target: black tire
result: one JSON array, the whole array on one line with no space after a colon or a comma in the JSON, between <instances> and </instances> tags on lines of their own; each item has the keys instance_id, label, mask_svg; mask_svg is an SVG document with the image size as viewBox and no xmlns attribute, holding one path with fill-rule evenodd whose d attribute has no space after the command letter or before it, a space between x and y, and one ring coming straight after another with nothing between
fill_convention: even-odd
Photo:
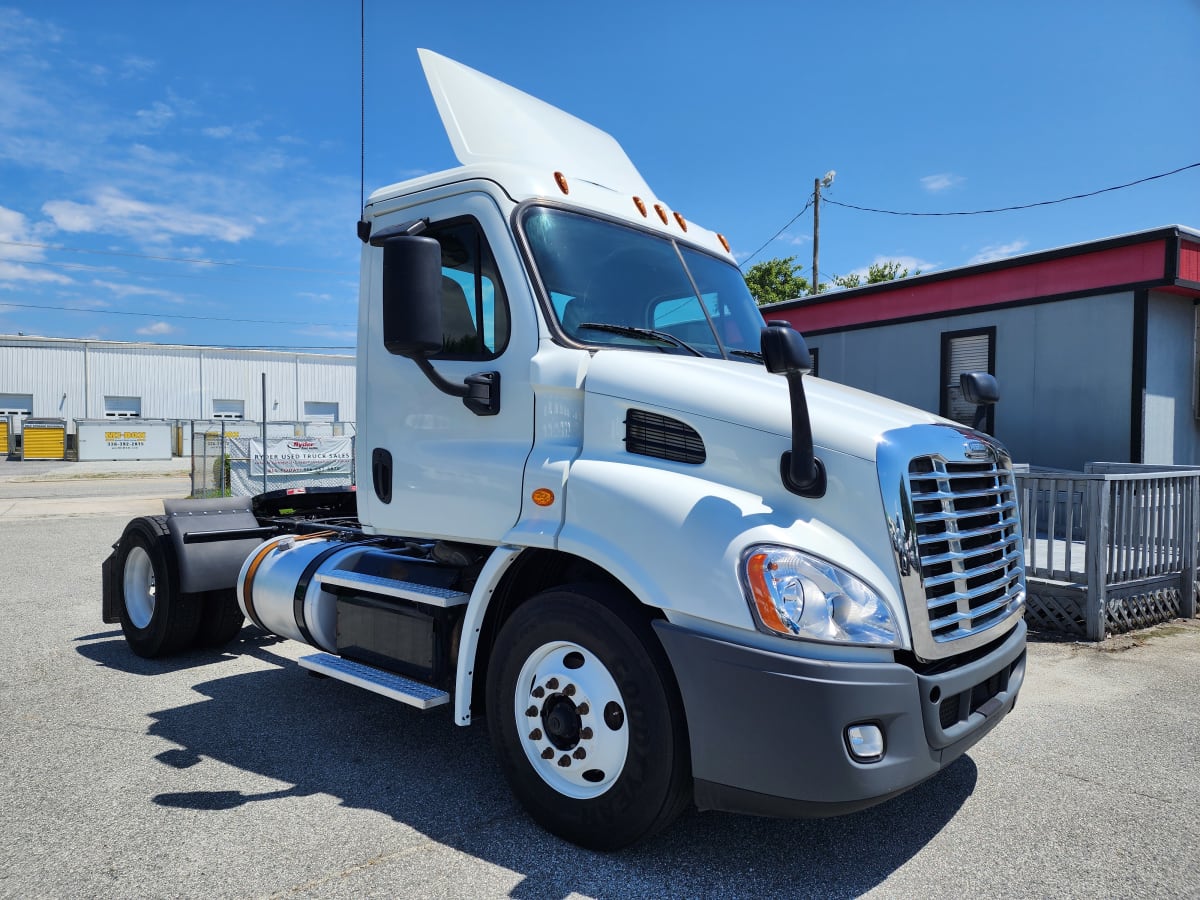
<instances>
[{"instance_id":1,"label":"black tire","mask_svg":"<svg viewBox=\"0 0 1200 900\"><path fill-rule=\"evenodd\" d=\"M682 703L665 653L636 604L619 590L598 584L581 584L545 591L519 607L499 631L487 675L487 714L493 745L512 791L534 820L547 830L584 848L614 851L650 836L674 820L691 799L690 752Z\"/></svg>"},{"instance_id":2,"label":"black tire","mask_svg":"<svg viewBox=\"0 0 1200 900\"><path fill-rule=\"evenodd\" d=\"M194 643L199 648L221 648L230 643L241 631L245 622L245 618L238 604L236 589L229 589L209 591L201 595L202 607Z\"/></svg>"},{"instance_id":3,"label":"black tire","mask_svg":"<svg viewBox=\"0 0 1200 900\"><path fill-rule=\"evenodd\" d=\"M130 648L140 657L157 658L183 651L191 645L199 624L201 604L195 595L183 595L179 588L178 566L164 516L134 518L127 526L118 546L116 562L116 579L121 627Z\"/></svg>"}]
</instances>

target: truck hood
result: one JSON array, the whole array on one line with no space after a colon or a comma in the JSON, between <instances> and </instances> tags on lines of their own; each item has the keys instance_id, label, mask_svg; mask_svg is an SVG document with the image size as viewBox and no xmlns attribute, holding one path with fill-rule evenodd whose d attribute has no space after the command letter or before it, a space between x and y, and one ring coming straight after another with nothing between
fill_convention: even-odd
<instances>
[{"instance_id":1,"label":"truck hood","mask_svg":"<svg viewBox=\"0 0 1200 900\"><path fill-rule=\"evenodd\" d=\"M788 438L791 434L790 401L785 377L768 373L764 367L747 363L641 351L601 350L594 354L587 369L584 390L641 405L712 419ZM849 387L806 375L804 384L816 447L841 452L874 462L880 436L890 430L918 424L952 424L936 415Z\"/></svg>"}]
</instances>

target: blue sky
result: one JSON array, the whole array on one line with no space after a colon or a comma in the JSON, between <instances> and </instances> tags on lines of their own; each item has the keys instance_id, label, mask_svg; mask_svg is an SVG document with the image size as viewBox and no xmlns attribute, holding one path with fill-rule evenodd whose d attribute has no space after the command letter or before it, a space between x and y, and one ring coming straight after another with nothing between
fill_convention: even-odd
<instances>
[{"instance_id":1,"label":"blue sky","mask_svg":"<svg viewBox=\"0 0 1200 900\"><path fill-rule=\"evenodd\" d=\"M460 2L454 5L366 0L366 190L455 164L414 51L427 46L547 100L615 135L659 197L691 219L725 233L742 260L803 209L815 176L838 171L827 198L860 206L930 212L995 208L1083 193L1200 162L1200 113L1195 91L1200 1L967 3L674 3ZM358 2L49 2L5 4L0 0L0 333L244 346L353 347L358 263L360 30ZM821 274L856 272L882 258L933 271L1170 224L1200 227L1200 168L1122 191L1037 209L970 217L902 218L821 205ZM812 213L805 213L754 258L794 255L807 267L811 261Z\"/></svg>"}]
</instances>

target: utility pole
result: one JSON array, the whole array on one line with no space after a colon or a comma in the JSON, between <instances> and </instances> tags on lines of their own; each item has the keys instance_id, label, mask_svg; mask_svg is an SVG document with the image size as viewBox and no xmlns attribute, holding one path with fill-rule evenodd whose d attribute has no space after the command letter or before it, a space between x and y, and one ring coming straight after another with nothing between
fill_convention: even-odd
<instances>
[{"instance_id":1,"label":"utility pole","mask_svg":"<svg viewBox=\"0 0 1200 900\"><path fill-rule=\"evenodd\" d=\"M814 179L813 209L814 213L813 244L812 280L811 295L818 294L819 286L818 257L819 253L819 211L821 192L821 188L832 186L836 172L830 169L822 178Z\"/></svg>"}]
</instances>

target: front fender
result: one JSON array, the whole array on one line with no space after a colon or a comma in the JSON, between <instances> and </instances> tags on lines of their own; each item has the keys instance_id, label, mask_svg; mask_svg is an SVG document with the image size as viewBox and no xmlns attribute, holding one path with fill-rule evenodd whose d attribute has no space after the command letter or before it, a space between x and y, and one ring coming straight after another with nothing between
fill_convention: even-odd
<instances>
[{"instance_id":1,"label":"front fender","mask_svg":"<svg viewBox=\"0 0 1200 900\"><path fill-rule=\"evenodd\" d=\"M613 460L577 460L571 467L564 524L557 548L589 560L615 575L642 603L663 609L669 618L687 616L739 629L756 629L738 578L742 554L753 543L771 543L794 547L835 562L871 585L890 606L902 630L907 631L907 620L897 590L876 488L871 498L863 497L862 461L831 452L823 455L830 488L821 500L806 500L782 490L766 497L701 477L702 467L693 472Z\"/></svg>"}]
</instances>

